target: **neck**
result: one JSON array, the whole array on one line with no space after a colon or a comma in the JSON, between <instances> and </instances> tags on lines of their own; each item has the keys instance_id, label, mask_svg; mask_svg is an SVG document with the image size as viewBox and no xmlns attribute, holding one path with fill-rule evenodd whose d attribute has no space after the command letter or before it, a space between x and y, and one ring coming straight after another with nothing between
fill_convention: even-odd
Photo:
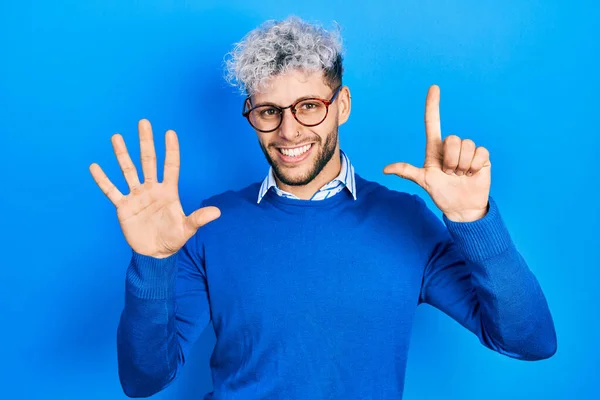
<instances>
[{"instance_id":1,"label":"neck","mask_svg":"<svg viewBox=\"0 0 600 400\"><path fill-rule=\"evenodd\" d=\"M278 187L283 190L294 195L300 199L304 200L308 200L313 197L316 192L339 175L341 168L341 162L339 145L332 158L315 178L306 185L298 186L292 186L282 183L279 178L275 177Z\"/></svg>"}]
</instances>

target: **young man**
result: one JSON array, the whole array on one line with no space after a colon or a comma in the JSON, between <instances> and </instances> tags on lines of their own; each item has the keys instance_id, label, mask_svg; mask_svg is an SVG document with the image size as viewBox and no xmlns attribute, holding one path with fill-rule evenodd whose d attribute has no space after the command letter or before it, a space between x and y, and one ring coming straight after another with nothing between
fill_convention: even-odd
<instances>
[{"instance_id":1,"label":"young man","mask_svg":"<svg viewBox=\"0 0 600 400\"><path fill-rule=\"evenodd\" d=\"M358 176L339 144L338 129L350 116L351 100L349 88L343 85L341 47L335 35L293 17L282 21L265 23L237 45L228 62L229 79L247 94L243 114L257 133L262 150L271 167L267 178L238 191L230 191L208 198L197 211L185 216L178 197L179 147L175 132L167 131L164 181L157 182L155 150L149 121L138 122L144 183L140 182L121 135L113 135L114 150L130 188L128 196L120 193L95 163L89 169L100 188L115 205L122 230L134 253L126 275L126 299L118 330L118 361L121 384L128 397L147 397L162 390L177 376L193 343L212 320L217 343L210 361L214 388L204 399L401 399L412 323L418 303L432 304L474 333L487 348L517 359L532 360L546 359L556 352L556 336L552 318L540 286L516 248L489 193L491 164L487 150L457 136L441 137L439 115L439 87L430 86L425 111L426 155L422 169L401 162L386 166L384 172L412 180L424 188L443 213L442 223L418 196L392 190Z\"/></svg>"}]
</instances>

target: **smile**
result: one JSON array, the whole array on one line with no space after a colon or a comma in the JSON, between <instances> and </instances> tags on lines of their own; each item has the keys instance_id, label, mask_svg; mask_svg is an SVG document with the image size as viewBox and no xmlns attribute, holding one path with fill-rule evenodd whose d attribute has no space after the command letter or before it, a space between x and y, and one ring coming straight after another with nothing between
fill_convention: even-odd
<instances>
[{"instance_id":1,"label":"smile","mask_svg":"<svg viewBox=\"0 0 600 400\"><path fill-rule=\"evenodd\" d=\"M279 154L279 158L285 163L291 164L292 163L297 163L306 159L311 152L312 148L314 147L314 143L310 143L301 146L290 148L277 148Z\"/></svg>"},{"instance_id":2,"label":"smile","mask_svg":"<svg viewBox=\"0 0 600 400\"><path fill-rule=\"evenodd\" d=\"M307 152L309 151L312 146L312 144L308 144L303 146L292 148L278 148L279 151L284 155L290 157L298 157L302 155Z\"/></svg>"}]
</instances>

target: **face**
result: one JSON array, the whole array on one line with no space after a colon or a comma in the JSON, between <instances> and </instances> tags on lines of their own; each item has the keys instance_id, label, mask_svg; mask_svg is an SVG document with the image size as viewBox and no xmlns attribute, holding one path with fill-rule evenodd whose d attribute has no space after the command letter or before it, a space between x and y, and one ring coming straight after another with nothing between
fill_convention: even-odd
<instances>
[{"instance_id":1,"label":"face","mask_svg":"<svg viewBox=\"0 0 600 400\"><path fill-rule=\"evenodd\" d=\"M268 162L272 167L275 175L282 183L292 186L301 186L306 185L323 173L339 156L338 127L347 120L349 112L349 97L347 88L342 88L334 102L329 107L327 118L319 125L312 127L308 127L301 124L296 120L289 109L284 110L281 124L278 129L272 132L257 132L259 144ZM308 74L297 71L271 78L266 89L252 97L252 106L269 103L284 107L294 103L297 99L310 96L330 100L335 91L326 84L321 73L312 73Z\"/></svg>"}]
</instances>

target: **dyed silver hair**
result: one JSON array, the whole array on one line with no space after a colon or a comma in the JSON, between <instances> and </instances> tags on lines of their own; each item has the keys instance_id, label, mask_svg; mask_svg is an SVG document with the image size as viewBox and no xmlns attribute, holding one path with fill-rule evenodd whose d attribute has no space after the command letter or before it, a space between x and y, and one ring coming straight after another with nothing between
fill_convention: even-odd
<instances>
[{"instance_id":1,"label":"dyed silver hair","mask_svg":"<svg viewBox=\"0 0 600 400\"><path fill-rule=\"evenodd\" d=\"M280 21L269 20L247 34L225 57L226 75L224 79L234 87L238 87L242 94L251 95L261 91L269 79L273 76L297 69L309 72L323 70L325 80L331 87L341 84L343 70L342 65L342 42L338 26L331 32L316 24L310 24L295 16L291 16L284 20Z\"/></svg>"}]
</instances>

